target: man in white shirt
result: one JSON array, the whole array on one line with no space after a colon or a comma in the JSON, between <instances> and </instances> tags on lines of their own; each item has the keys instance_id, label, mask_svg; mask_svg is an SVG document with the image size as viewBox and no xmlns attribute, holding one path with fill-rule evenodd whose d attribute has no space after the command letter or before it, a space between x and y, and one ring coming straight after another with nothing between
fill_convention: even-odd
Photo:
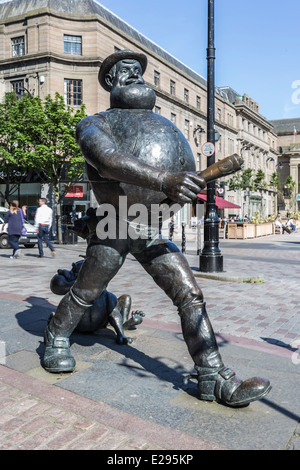
<instances>
[{"instance_id":1,"label":"man in white shirt","mask_svg":"<svg viewBox=\"0 0 300 470\"><path fill-rule=\"evenodd\" d=\"M44 240L46 244L51 251L52 257L56 254L53 246L49 238L49 233L52 223L52 209L47 206L47 200L44 198L39 198L39 207L36 212L35 219L35 226L38 238L38 243L39 253L38 257L40 258L44 257L43 244Z\"/></svg>"},{"instance_id":2,"label":"man in white shirt","mask_svg":"<svg viewBox=\"0 0 300 470\"><path fill-rule=\"evenodd\" d=\"M294 233L296 230L296 223L294 218L290 218L287 224L287 226L291 228Z\"/></svg>"}]
</instances>

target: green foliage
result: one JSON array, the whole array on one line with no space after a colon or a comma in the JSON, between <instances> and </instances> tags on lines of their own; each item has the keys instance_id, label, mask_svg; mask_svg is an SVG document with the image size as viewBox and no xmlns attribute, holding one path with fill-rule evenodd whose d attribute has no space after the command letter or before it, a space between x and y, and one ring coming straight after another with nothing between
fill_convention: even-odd
<instances>
[{"instance_id":1,"label":"green foliage","mask_svg":"<svg viewBox=\"0 0 300 470\"><path fill-rule=\"evenodd\" d=\"M254 190L265 189L267 188L267 184L265 180L265 174L262 170L258 170L255 176L251 168L240 171L229 180L229 190Z\"/></svg>"},{"instance_id":2,"label":"green foliage","mask_svg":"<svg viewBox=\"0 0 300 470\"><path fill-rule=\"evenodd\" d=\"M265 180L265 173L260 169L259 169L256 174L254 179L253 184L255 190L262 189L266 189L267 185L266 181Z\"/></svg>"},{"instance_id":3,"label":"green foliage","mask_svg":"<svg viewBox=\"0 0 300 470\"><path fill-rule=\"evenodd\" d=\"M8 201L10 193L15 191L17 185L27 176L27 156L28 140L26 135L24 132L24 126L22 120L22 116L19 112L19 103L15 92L6 94L4 103L0 103L0 174L1 182L5 184L4 198Z\"/></svg>"},{"instance_id":4,"label":"green foliage","mask_svg":"<svg viewBox=\"0 0 300 470\"><path fill-rule=\"evenodd\" d=\"M38 133L35 145L35 149L40 159L41 168L47 169L47 174L56 190L58 190L58 185L61 180L67 177L72 181L80 179L84 171L84 160L75 139L75 130L78 123L85 115L84 106L74 112L72 108L65 105L63 97L57 93L54 99L47 95L44 105L44 125L42 131Z\"/></svg>"},{"instance_id":5,"label":"green foliage","mask_svg":"<svg viewBox=\"0 0 300 470\"><path fill-rule=\"evenodd\" d=\"M291 212L290 215L291 218L295 218L296 220L300 220L300 212L298 211L294 212Z\"/></svg>"},{"instance_id":6,"label":"green foliage","mask_svg":"<svg viewBox=\"0 0 300 470\"><path fill-rule=\"evenodd\" d=\"M274 222L276 215L274 214L267 217L262 216L259 211L256 211L254 216L251 217L250 223L255 225L260 224L271 222Z\"/></svg>"},{"instance_id":7,"label":"green foliage","mask_svg":"<svg viewBox=\"0 0 300 470\"><path fill-rule=\"evenodd\" d=\"M275 171L275 172L272 173L270 180L269 186L275 191L278 193L280 192L280 178L279 173Z\"/></svg>"},{"instance_id":8,"label":"green foliage","mask_svg":"<svg viewBox=\"0 0 300 470\"><path fill-rule=\"evenodd\" d=\"M295 189L296 183L291 176L288 176L285 182L284 187L292 192Z\"/></svg>"},{"instance_id":9,"label":"green foliage","mask_svg":"<svg viewBox=\"0 0 300 470\"><path fill-rule=\"evenodd\" d=\"M252 190L253 184L253 170L249 168L242 171L241 180L241 189L244 190L251 188Z\"/></svg>"},{"instance_id":10,"label":"green foliage","mask_svg":"<svg viewBox=\"0 0 300 470\"><path fill-rule=\"evenodd\" d=\"M59 195L60 182L68 178L72 181L80 179L84 171L84 160L75 139L75 129L78 122L85 116L84 104L77 111L65 105L63 97L56 93L54 100L49 94L43 103L39 97L34 97L30 94L26 94L20 99L13 93L6 93L4 102L0 104L0 177L8 189L24 180L30 171L37 173L53 186L59 199L63 197L63 192ZM9 190L6 189L4 197L8 202Z\"/></svg>"}]
</instances>

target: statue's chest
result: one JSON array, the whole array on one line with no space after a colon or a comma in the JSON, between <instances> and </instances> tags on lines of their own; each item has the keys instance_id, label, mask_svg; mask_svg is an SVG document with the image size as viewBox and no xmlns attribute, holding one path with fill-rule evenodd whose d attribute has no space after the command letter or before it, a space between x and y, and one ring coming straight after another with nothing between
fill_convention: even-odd
<instances>
[{"instance_id":1,"label":"statue's chest","mask_svg":"<svg viewBox=\"0 0 300 470\"><path fill-rule=\"evenodd\" d=\"M151 112L133 112L121 110L109 115L109 122L113 140L118 150L124 152L129 153L146 163L157 168L173 172L184 171L195 171L195 161L190 147L186 139L176 126L166 119L159 115Z\"/></svg>"}]
</instances>

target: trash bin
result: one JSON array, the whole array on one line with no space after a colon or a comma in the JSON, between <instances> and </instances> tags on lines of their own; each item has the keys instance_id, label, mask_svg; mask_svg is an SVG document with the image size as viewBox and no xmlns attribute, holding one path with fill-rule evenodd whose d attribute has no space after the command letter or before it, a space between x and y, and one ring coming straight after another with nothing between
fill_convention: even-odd
<instances>
[{"instance_id":1,"label":"trash bin","mask_svg":"<svg viewBox=\"0 0 300 470\"><path fill-rule=\"evenodd\" d=\"M237 224L235 223L228 223L228 239L236 239L237 237Z\"/></svg>"},{"instance_id":2,"label":"trash bin","mask_svg":"<svg viewBox=\"0 0 300 470\"><path fill-rule=\"evenodd\" d=\"M247 224L245 223L239 223L239 222L235 225L237 225L236 238L241 239L243 239L247 238Z\"/></svg>"},{"instance_id":3,"label":"trash bin","mask_svg":"<svg viewBox=\"0 0 300 470\"><path fill-rule=\"evenodd\" d=\"M71 231L72 226L64 225L62 225L62 239L64 244L76 244L78 241L78 235Z\"/></svg>"}]
</instances>

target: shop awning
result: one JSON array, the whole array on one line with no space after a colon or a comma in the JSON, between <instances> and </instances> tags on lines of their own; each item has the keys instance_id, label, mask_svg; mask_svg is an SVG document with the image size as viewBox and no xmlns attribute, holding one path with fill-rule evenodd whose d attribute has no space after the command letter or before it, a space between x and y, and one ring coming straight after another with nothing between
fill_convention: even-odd
<instances>
[{"instance_id":1,"label":"shop awning","mask_svg":"<svg viewBox=\"0 0 300 470\"><path fill-rule=\"evenodd\" d=\"M220 197L216 196L215 195L216 202L216 206L221 209L230 208L236 208L240 209L242 207L240 206L235 204ZM207 195L205 194L198 194L198 198L204 201L207 201Z\"/></svg>"}]
</instances>

